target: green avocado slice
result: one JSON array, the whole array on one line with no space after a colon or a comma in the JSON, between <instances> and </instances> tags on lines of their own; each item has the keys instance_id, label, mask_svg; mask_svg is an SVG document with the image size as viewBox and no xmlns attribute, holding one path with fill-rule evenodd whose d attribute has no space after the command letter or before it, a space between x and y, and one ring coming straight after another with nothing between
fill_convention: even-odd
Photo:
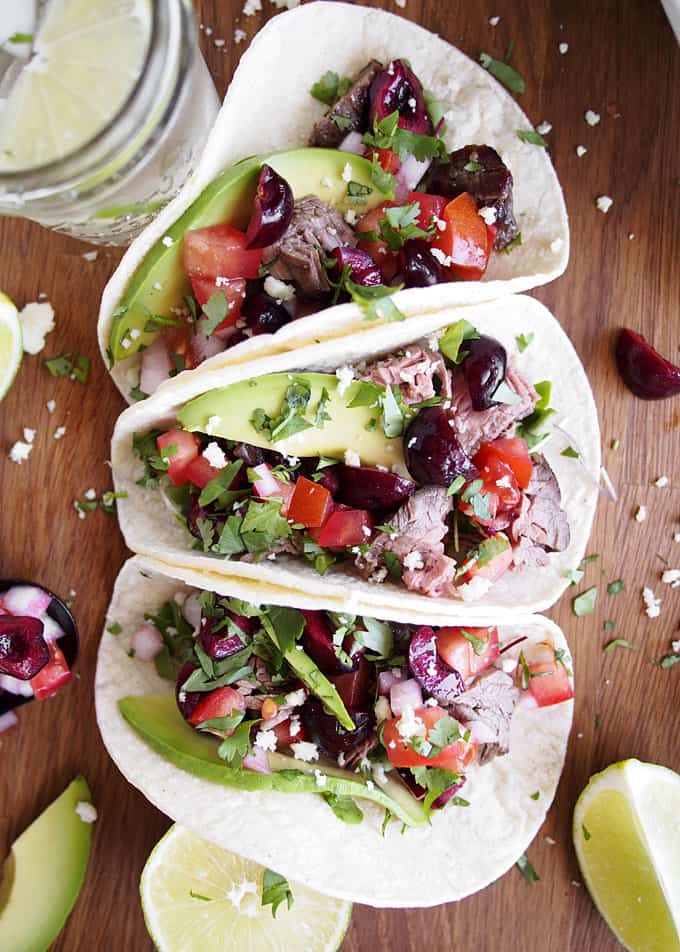
<instances>
[{"instance_id":1,"label":"green avocado slice","mask_svg":"<svg viewBox=\"0 0 680 952\"><path fill-rule=\"evenodd\" d=\"M377 189L371 178L371 163L362 157L336 150L316 149L297 149L242 160L215 179L148 252L132 277L115 311L109 343L111 362L123 360L151 343L158 336L159 330L145 331L146 324L153 315L172 319L174 308L181 306L183 297L191 292L190 282L183 273L181 264L182 240L186 231L217 224L227 224L242 229L248 226L259 170L264 163L268 164L290 184L295 200L311 194L336 207L344 213L351 209L361 215L391 197ZM349 181L358 183L358 193L370 188L367 193L353 196L348 193Z\"/></svg>"},{"instance_id":2,"label":"green avocado slice","mask_svg":"<svg viewBox=\"0 0 680 952\"><path fill-rule=\"evenodd\" d=\"M355 797L370 800L387 809L408 826L420 826L426 822L426 816L419 802L409 796L411 803L404 797L395 799L384 792L376 785L372 789L357 779L357 775L333 766L320 763L313 765L279 754L268 754L272 773L264 774L248 770L229 767L219 758L215 741L201 735L186 724L180 714L172 695L156 696L129 696L118 701L119 708L126 721L149 746L166 760L181 769L198 777L224 786L252 790L274 790L286 793L321 793L315 772L320 771L327 779L322 791L345 797Z\"/></svg>"},{"instance_id":3,"label":"green avocado slice","mask_svg":"<svg viewBox=\"0 0 680 952\"><path fill-rule=\"evenodd\" d=\"M374 405L349 407L361 385L359 381L352 382L346 389L341 388L339 379L333 374L305 372L296 374L276 373L241 381L203 394L186 404L177 416L184 429L202 432L300 457L324 456L342 459L348 449L359 455L362 464L367 466L404 464L402 436L387 438L380 423L380 409ZM255 429L252 422L253 411L261 408L271 417L279 412L292 378L304 381L312 391L304 418L313 424L323 389L328 394L324 409L328 418L321 427L314 425L273 444L264 431Z\"/></svg>"}]
</instances>

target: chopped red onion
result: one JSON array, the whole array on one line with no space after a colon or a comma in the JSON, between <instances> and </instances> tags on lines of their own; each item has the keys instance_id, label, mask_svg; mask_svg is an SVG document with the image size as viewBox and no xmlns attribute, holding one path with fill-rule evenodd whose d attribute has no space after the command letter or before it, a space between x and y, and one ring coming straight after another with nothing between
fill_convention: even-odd
<instances>
[{"instance_id":1,"label":"chopped red onion","mask_svg":"<svg viewBox=\"0 0 680 952\"><path fill-rule=\"evenodd\" d=\"M395 716L400 716L408 706L414 709L422 707L423 703L422 691L419 683L414 679L410 679L405 681L394 684L390 690L390 705Z\"/></svg>"},{"instance_id":2,"label":"chopped red onion","mask_svg":"<svg viewBox=\"0 0 680 952\"><path fill-rule=\"evenodd\" d=\"M1 596L4 607L9 614L29 616L40 619L45 611L46 612L52 600L51 595L38 586L28 585L17 585L9 588Z\"/></svg>"},{"instance_id":3,"label":"chopped red onion","mask_svg":"<svg viewBox=\"0 0 680 952\"><path fill-rule=\"evenodd\" d=\"M347 134L338 147L339 151L346 152L358 155L363 157L364 151L364 146L361 133L354 131L352 131Z\"/></svg>"},{"instance_id":4,"label":"chopped red onion","mask_svg":"<svg viewBox=\"0 0 680 952\"><path fill-rule=\"evenodd\" d=\"M14 711L8 711L0 716L0 733L6 732L18 724L18 717Z\"/></svg>"},{"instance_id":5,"label":"chopped red onion","mask_svg":"<svg viewBox=\"0 0 680 952\"><path fill-rule=\"evenodd\" d=\"M30 682L21 680L10 675L0 675L0 692L5 691L16 696L28 697L32 697L34 693L30 685Z\"/></svg>"},{"instance_id":6,"label":"chopped red onion","mask_svg":"<svg viewBox=\"0 0 680 952\"><path fill-rule=\"evenodd\" d=\"M405 201L411 191L412 192L428 170L431 164L431 160L418 161L413 154L409 154L402 162L395 176L397 184L395 197L398 202Z\"/></svg>"},{"instance_id":7,"label":"chopped red onion","mask_svg":"<svg viewBox=\"0 0 680 952\"><path fill-rule=\"evenodd\" d=\"M248 754L243 758L243 766L253 771L265 774L271 774L272 772L268 759L267 751L261 748L254 746Z\"/></svg>"},{"instance_id":8,"label":"chopped red onion","mask_svg":"<svg viewBox=\"0 0 680 952\"><path fill-rule=\"evenodd\" d=\"M141 625L133 634L131 638L131 647L135 654L135 657L144 662L151 662L162 649L164 644L161 634L155 626L148 622Z\"/></svg>"},{"instance_id":9,"label":"chopped red onion","mask_svg":"<svg viewBox=\"0 0 680 952\"><path fill-rule=\"evenodd\" d=\"M147 394L152 394L163 382L169 378L171 369L171 363L164 337L160 336L142 351L140 382L140 389Z\"/></svg>"},{"instance_id":10,"label":"chopped red onion","mask_svg":"<svg viewBox=\"0 0 680 952\"><path fill-rule=\"evenodd\" d=\"M393 685L402 681L405 679L405 669L388 669L380 672L378 676L378 691L379 695L385 696L389 694L390 690Z\"/></svg>"},{"instance_id":11,"label":"chopped red onion","mask_svg":"<svg viewBox=\"0 0 680 952\"><path fill-rule=\"evenodd\" d=\"M195 592L188 596L182 607L182 613L194 630L198 629L201 621L202 611L199 599L199 594Z\"/></svg>"}]
</instances>

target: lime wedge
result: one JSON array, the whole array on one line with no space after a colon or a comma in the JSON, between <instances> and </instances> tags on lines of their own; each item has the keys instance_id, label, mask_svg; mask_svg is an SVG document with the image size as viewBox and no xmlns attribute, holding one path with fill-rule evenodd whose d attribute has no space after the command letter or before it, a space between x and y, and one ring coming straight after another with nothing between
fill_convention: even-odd
<instances>
[{"instance_id":1,"label":"lime wedge","mask_svg":"<svg viewBox=\"0 0 680 952\"><path fill-rule=\"evenodd\" d=\"M17 310L14 304L4 293L0 292L0 401L6 395L12 384L22 361L23 352L21 327Z\"/></svg>"},{"instance_id":2,"label":"lime wedge","mask_svg":"<svg viewBox=\"0 0 680 952\"><path fill-rule=\"evenodd\" d=\"M592 777L577 801L573 821L574 845L585 883L596 906L622 944L634 952L680 952L680 776L667 768L630 759L610 766Z\"/></svg>"},{"instance_id":3,"label":"lime wedge","mask_svg":"<svg viewBox=\"0 0 680 952\"><path fill-rule=\"evenodd\" d=\"M222 952L226 949L267 950L271 952L331 952L338 949L348 928L352 907L350 903L322 896L301 885L291 884L293 902L289 910L283 902L273 918L271 905L262 906L261 897L264 868L201 839L175 824L154 848L142 873L140 884L142 906L148 930L159 952Z\"/></svg>"},{"instance_id":4,"label":"lime wedge","mask_svg":"<svg viewBox=\"0 0 680 952\"><path fill-rule=\"evenodd\" d=\"M27 169L58 159L72 152L94 137L122 107L142 71L148 50L151 25L151 0L54 0L50 0L36 36L30 61L21 69L0 109L0 171Z\"/></svg>"}]
</instances>

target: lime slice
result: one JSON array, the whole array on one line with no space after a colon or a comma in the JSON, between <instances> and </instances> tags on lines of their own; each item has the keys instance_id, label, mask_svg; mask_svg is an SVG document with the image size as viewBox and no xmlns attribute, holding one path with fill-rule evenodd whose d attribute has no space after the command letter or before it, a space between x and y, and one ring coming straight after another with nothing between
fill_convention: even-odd
<instances>
[{"instance_id":1,"label":"lime slice","mask_svg":"<svg viewBox=\"0 0 680 952\"><path fill-rule=\"evenodd\" d=\"M272 952L333 952L338 949L348 928L352 907L350 903L323 896L301 885L291 884L293 902L290 909L283 902L272 917L272 905L262 906L261 897L264 868L199 838L175 824L154 848L142 873L140 887L142 906L148 930L159 952L222 952L226 949L268 950Z\"/></svg>"},{"instance_id":2,"label":"lime slice","mask_svg":"<svg viewBox=\"0 0 680 952\"><path fill-rule=\"evenodd\" d=\"M31 59L20 71L0 109L0 171L26 169L58 159L72 152L94 137L120 109L133 88L144 66L150 37L151 3L146 0L50 0L36 36Z\"/></svg>"},{"instance_id":3,"label":"lime slice","mask_svg":"<svg viewBox=\"0 0 680 952\"><path fill-rule=\"evenodd\" d=\"M14 304L4 293L0 292L0 401L6 395L12 384L22 361L23 352L21 327L17 310Z\"/></svg>"},{"instance_id":4,"label":"lime slice","mask_svg":"<svg viewBox=\"0 0 680 952\"><path fill-rule=\"evenodd\" d=\"M578 800L574 811L573 828L574 845L585 883L596 906L623 945L634 952L680 952L680 776L667 768L631 759L612 765L592 777Z\"/></svg>"}]
</instances>

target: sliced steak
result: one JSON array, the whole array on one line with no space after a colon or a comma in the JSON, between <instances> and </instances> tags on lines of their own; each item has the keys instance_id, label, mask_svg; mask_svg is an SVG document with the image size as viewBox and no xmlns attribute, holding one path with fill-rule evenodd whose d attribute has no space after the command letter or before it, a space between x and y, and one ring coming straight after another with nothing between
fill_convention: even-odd
<instances>
[{"instance_id":1,"label":"sliced steak","mask_svg":"<svg viewBox=\"0 0 680 952\"><path fill-rule=\"evenodd\" d=\"M438 352L415 346L407 349L402 356L392 356L384 360L368 365L363 372L358 374L361 379L385 386L396 385L400 387L405 403L409 404L420 402L438 395L449 399L452 393L451 374L447 368L443 356ZM439 382L438 390L435 386L435 380Z\"/></svg>"},{"instance_id":2,"label":"sliced steak","mask_svg":"<svg viewBox=\"0 0 680 952\"><path fill-rule=\"evenodd\" d=\"M511 717L520 694L511 676L500 670L492 669L486 673L481 674L464 693L457 698L451 707L453 716L463 721L470 730L472 739L478 743L478 763L483 764L496 756L506 754L509 749Z\"/></svg>"},{"instance_id":3,"label":"sliced steak","mask_svg":"<svg viewBox=\"0 0 680 952\"><path fill-rule=\"evenodd\" d=\"M372 58L356 77L347 93L338 100L324 117L315 125L309 140L309 147L336 148L350 131L365 133L368 128L368 110L370 85L383 68L382 64ZM334 121L333 116L341 118L340 126ZM341 120L349 120L349 125Z\"/></svg>"},{"instance_id":4,"label":"sliced steak","mask_svg":"<svg viewBox=\"0 0 680 952\"><path fill-rule=\"evenodd\" d=\"M520 397L520 401L514 405L506 404L497 404L486 410L477 411L473 409L469 390L462 371L458 370L454 373L452 403L453 427L466 454L472 458L482 443L513 434L517 423L531 414L539 398L538 393L516 368L512 360L508 360L505 381Z\"/></svg>"},{"instance_id":5,"label":"sliced steak","mask_svg":"<svg viewBox=\"0 0 680 952\"><path fill-rule=\"evenodd\" d=\"M425 180L424 190L452 198L464 192L471 193L479 208L494 208L496 215L494 223L497 229L494 245L495 250L502 250L517 236L519 229L513 212L513 177L495 149L485 145L469 145L450 153L448 163L433 165ZM475 171L470 169L477 166L483 167Z\"/></svg>"},{"instance_id":6,"label":"sliced steak","mask_svg":"<svg viewBox=\"0 0 680 952\"><path fill-rule=\"evenodd\" d=\"M356 246L357 240L353 231L344 220L339 210L314 196L307 196L295 202L291 221L280 241L264 249L262 264L271 264L270 273L279 280L295 282L302 294L312 297L328 291L330 287L319 249L328 254L338 247L347 245Z\"/></svg>"},{"instance_id":7,"label":"sliced steak","mask_svg":"<svg viewBox=\"0 0 680 952\"><path fill-rule=\"evenodd\" d=\"M519 513L510 528L510 535L515 544L513 548L513 559L516 565L525 564L532 566L542 566L548 563L547 553L566 549L570 542L570 529L567 515L561 507L561 491L557 480L551 468L543 456L536 456L531 479L524 492Z\"/></svg>"}]
</instances>

